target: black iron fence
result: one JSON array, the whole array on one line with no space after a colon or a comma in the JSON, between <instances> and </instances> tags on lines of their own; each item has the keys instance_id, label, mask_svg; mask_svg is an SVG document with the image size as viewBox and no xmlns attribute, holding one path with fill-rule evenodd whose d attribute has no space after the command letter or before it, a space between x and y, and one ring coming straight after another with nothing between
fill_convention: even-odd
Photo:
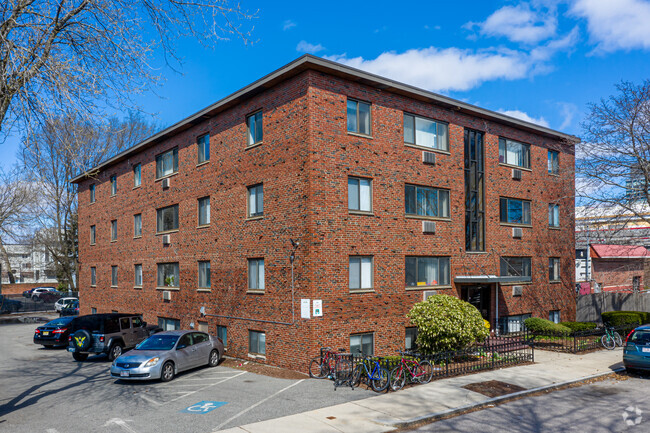
<instances>
[{"instance_id":1,"label":"black iron fence","mask_svg":"<svg viewBox=\"0 0 650 433\"><path fill-rule=\"evenodd\" d=\"M14 295L2 295L0 302L0 314L28 312L42 312L55 311L54 305L58 298L53 297L47 300L27 298L18 293ZM78 292L67 292L61 297L77 297Z\"/></svg>"},{"instance_id":2,"label":"black iron fence","mask_svg":"<svg viewBox=\"0 0 650 433\"><path fill-rule=\"evenodd\" d=\"M580 331L576 331L568 333L558 332L531 332L535 347L539 349L553 351L571 353L579 353L603 348L601 341L602 336L607 332L604 326L590 330ZM634 324L627 324L614 327L614 330L619 333L624 342L628 333L638 325Z\"/></svg>"}]
</instances>

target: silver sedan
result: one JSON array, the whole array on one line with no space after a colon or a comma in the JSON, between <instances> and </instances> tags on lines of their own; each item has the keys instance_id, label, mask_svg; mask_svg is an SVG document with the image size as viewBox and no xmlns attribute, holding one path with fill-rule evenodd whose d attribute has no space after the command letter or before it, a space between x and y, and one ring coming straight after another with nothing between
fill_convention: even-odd
<instances>
[{"instance_id":1,"label":"silver sedan","mask_svg":"<svg viewBox=\"0 0 650 433\"><path fill-rule=\"evenodd\" d=\"M179 372L205 365L213 367L219 363L224 351L223 343L220 339L203 332L188 330L179 330L156 333L140 343L136 348L122 355L113 361L110 370L112 377L124 380L140 380L159 379L164 382L172 380Z\"/></svg>"}]
</instances>

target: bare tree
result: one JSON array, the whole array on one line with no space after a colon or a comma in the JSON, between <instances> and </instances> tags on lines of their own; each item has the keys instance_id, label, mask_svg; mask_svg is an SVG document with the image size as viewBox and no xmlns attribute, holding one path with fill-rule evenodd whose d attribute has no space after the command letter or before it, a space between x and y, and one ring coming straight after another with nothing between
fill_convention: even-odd
<instances>
[{"instance_id":1,"label":"bare tree","mask_svg":"<svg viewBox=\"0 0 650 433\"><path fill-rule=\"evenodd\" d=\"M240 22L256 17L226 0L5 0L0 3L0 87L0 134L5 137L14 125L27 132L36 122L44 122L50 113L73 112L81 116L92 114L96 119L104 109L134 107L132 96L139 92L152 89L158 79L156 68L152 64L156 55L173 68L181 63L174 43L178 38L191 37L208 47L233 36L248 42L249 31L241 28Z\"/></svg>"},{"instance_id":2,"label":"bare tree","mask_svg":"<svg viewBox=\"0 0 650 433\"><path fill-rule=\"evenodd\" d=\"M59 281L74 289L78 253L77 246L77 211L76 188L68 181L78 173L79 161L86 166L93 166L150 135L154 130L154 126L146 122L140 116L132 115L123 120L109 119L110 128L88 122L80 117L70 115L63 117L49 120L39 129L30 135L31 144L22 148L21 160L25 173L31 184L38 188L39 199L36 203L36 208L34 222L37 230L34 242L44 245L54 261Z\"/></svg>"},{"instance_id":3,"label":"bare tree","mask_svg":"<svg viewBox=\"0 0 650 433\"><path fill-rule=\"evenodd\" d=\"M32 186L21 178L20 173L17 169L7 173L0 172L0 258L11 284L15 283L14 273L11 266L5 245L11 241L14 242L26 234L31 218L30 208L33 203L35 198Z\"/></svg>"}]
</instances>

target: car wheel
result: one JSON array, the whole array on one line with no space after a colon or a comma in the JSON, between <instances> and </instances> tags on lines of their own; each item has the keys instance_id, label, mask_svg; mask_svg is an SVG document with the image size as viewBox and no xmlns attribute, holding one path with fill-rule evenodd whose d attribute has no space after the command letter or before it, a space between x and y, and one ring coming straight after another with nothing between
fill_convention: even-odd
<instances>
[{"instance_id":1,"label":"car wheel","mask_svg":"<svg viewBox=\"0 0 650 433\"><path fill-rule=\"evenodd\" d=\"M112 361L118 358L122 353L122 347L119 343L115 343L109 348L108 358L111 362Z\"/></svg>"},{"instance_id":2,"label":"car wheel","mask_svg":"<svg viewBox=\"0 0 650 433\"><path fill-rule=\"evenodd\" d=\"M212 350L210 353L208 365L210 367L214 367L218 365L220 358L218 350Z\"/></svg>"},{"instance_id":3,"label":"car wheel","mask_svg":"<svg viewBox=\"0 0 650 433\"><path fill-rule=\"evenodd\" d=\"M74 352L73 354L73 358L77 361L82 362L80 361L84 361L88 358L88 354L86 353L82 353Z\"/></svg>"},{"instance_id":4,"label":"car wheel","mask_svg":"<svg viewBox=\"0 0 650 433\"><path fill-rule=\"evenodd\" d=\"M174 366L172 362L168 361L163 365L161 373L161 381L164 382L168 382L172 380L174 378L175 374L174 370Z\"/></svg>"}]
</instances>

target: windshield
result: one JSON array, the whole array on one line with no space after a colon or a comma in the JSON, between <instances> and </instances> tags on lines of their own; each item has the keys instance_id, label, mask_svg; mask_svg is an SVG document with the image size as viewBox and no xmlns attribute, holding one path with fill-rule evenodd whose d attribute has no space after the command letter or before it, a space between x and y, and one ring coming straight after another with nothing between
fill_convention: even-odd
<instances>
[{"instance_id":1,"label":"windshield","mask_svg":"<svg viewBox=\"0 0 650 433\"><path fill-rule=\"evenodd\" d=\"M180 336L174 335L153 335L147 339L137 346L137 350L170 350L173 348L179 337Z\"/></svg>"},{"instance_id":2,"label":"windshield","mask_svg":"<svg viewBox=\"0 0 650 433\"><path fill-rule=\"evenodd\" d=\"M650 344L650 330L637 330L632 336L630 341L636 344L643 345Z\"/></svg>"},{"instance_id":3,"label":"windshield","mask_svg":"<svg viewBox=\"0 0 650 433\"><path fill-rule=\"evenodd\" d=\"M55 327L56 326L64 326L71 322L73 318L61 318L48 322L45 326Z\"/></svg>"}]
</instances>

